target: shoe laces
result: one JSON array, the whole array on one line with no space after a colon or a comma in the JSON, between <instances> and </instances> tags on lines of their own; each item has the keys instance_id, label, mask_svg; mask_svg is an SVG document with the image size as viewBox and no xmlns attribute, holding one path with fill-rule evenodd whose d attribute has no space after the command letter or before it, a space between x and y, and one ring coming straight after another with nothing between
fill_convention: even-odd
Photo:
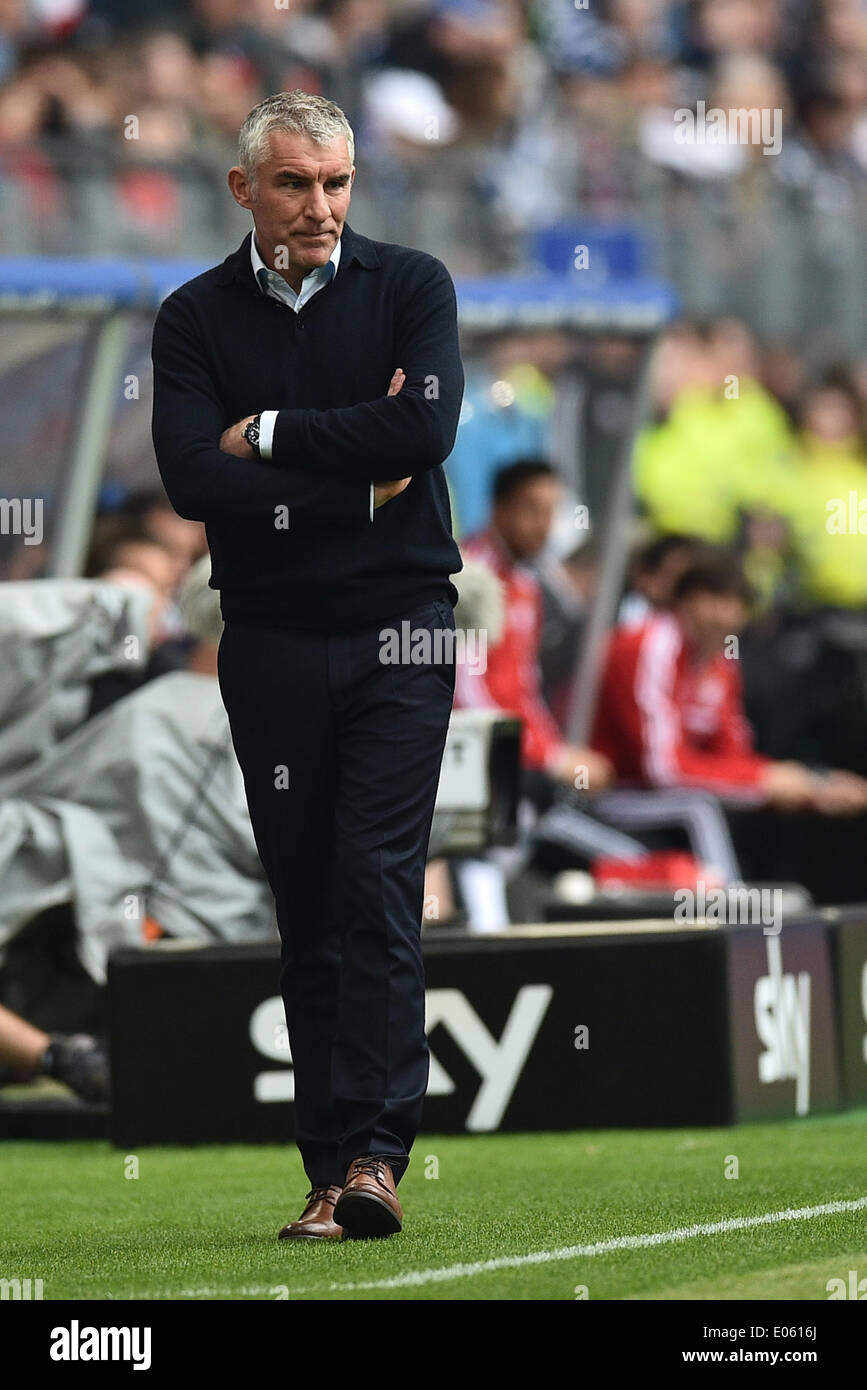
<instances>
[{"instance_id":1,"label":"shoe laces","mask_svg":"<svg viewBox=\"0 0 867 1390\"><path fill-rule=\"evenodd\" d=\"M384 1167L389 1166L384 1158L368 1157L356 1161L355 1168L355 1176L362 1172L372 1175L384 1188L388 1186L383 1173Z\"/></svg>"},{"instance_id":2,"label":"shoe laces","mask_svg":"<svg viewBox=\"0 0 867 1390\"><path fill-rule=\"evenodd\" d=\"M330 1186L313 1187L306 1195L305 1199L306 1203L302 1216L318 1201L329 1200Z\"/></svg>"}]
</instances>

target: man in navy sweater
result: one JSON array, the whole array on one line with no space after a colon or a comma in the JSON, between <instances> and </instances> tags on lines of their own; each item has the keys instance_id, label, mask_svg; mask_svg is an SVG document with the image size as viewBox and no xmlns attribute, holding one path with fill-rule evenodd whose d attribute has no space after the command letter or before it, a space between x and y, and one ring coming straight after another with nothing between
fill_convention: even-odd
<instances>
[{"instance_id":1,"label":"man in navy sweater","mask_svg":"<svg viewBox=\"0 0 867 1390\"><path fill-rule=\"evenodd\" d=\"M282 944L281 984L294 1069L296 1139L310 1184L305 1211L279 1233L282 1239L388 1235L401 1229L402 1213L396 1190L409 1162L428 1078L420 929L427 848L455 681L453 574L461 569L442 464L453 448L464 385L453 282L443 263L427 253L362 237L346 223L354 174L354 136L339 106L298 90L270 97L251 112L241 130L238 165L227 176L233 197L253 214L253 231L224 263L182 286L164 301L155 324L153 440L165 490L179 515L205 522L225 626L217 666L260 857L273 891Z\"/></svg>"}]
</instances>

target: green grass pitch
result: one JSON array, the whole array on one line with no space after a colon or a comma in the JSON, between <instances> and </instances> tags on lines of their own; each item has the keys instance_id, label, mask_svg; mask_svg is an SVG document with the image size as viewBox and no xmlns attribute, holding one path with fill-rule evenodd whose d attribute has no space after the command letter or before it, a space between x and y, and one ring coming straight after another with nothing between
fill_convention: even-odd
<instances>
[{"instance_id":1,"label":"green grass pitch","mask_svg":"<svg viewBox=\"0 0 867 1390\"><path fill-rule=\"evenodd\" d=\"M306 1184L296 1153L273 1147L144 1148L133 1157L98 1142L56 1144L5 1142L0 1147L0 1276L43 1280L43 1298L48 1299L361 1299L572 1300L583 1285L590 1300L828 1300L827 1280L867 1277L867 1206L627 1248L587 1250L617 1239L867 1198L867 1109L842 1115L723 1129L458 1137L421 1136L400 1192L406 1216L403 1233L386 1241L297 1243L276 1241L277 1230L301 1211ZM489 1268L488 1263L532 1254L537 1261Z\"/></svg>"}]
</instances>

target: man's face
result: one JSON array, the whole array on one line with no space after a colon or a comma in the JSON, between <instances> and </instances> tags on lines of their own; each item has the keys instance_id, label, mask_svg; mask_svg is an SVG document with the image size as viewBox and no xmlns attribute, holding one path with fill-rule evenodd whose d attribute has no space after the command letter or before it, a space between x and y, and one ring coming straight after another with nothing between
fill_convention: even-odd
<instances>
[{"instance_id":1,"label":"man's face","mask_svg":"<svg viewBox=\"0 0 867 1390\"><path fill-rule=\"evenodd\" d=\"M204 532L202 523L182 518L167 506L156 504L146 516L146 532L169 556L174 567L174 585L180 584L197 558L206 552L206 545L203 541Z\"/></svg>"},{"instance_id":2,"label":"man's face","mask_svg":"<svg viewBox=\"0 0 867 1390\"><path fill-rule=\"evenodd\" d=\"M708 659L724 651L726 639L739 633L745 624L747 617L747 611L743 600L736 595L721 595L697 592L688 596L675 605L675 610L689 641L704 659Z\"/></svg>"},{"instance_id":3,"label":"man's face","mask_svg":"<svg viewBox=\"0 0 867 1390\"><path fill-rule=\"evenodd\" d=\"M355 168L350 165L346 140L341 135L325 146L293 132L278 130L270 132L267 157L258 165L253 185L240 167L233 168L228 175L229 186L238 204L252 212L257 240L263 259L298 288L303 277L312 270L327 263L342 232L351 197Z\"/></svg>"},{"instance_id":4,"label":"man's face","mask_svg":"<svg viewBox=\"0 0 867 1390\"><path fill-rule=\"evenodd\" d=\"M689 547L669 549L656 568L636 575L634 587L656 608L666 608L670 606L672 594L679 578L689 567L692 560L692 553Z\"/></svg>"},{"instance_id":5,"label":"man's face","mask_svg":"<svg viewBox=\"0 0 867 1390\"><path fill-rule=\"evenodd\" d=\"M811 397L805 410L803 423L806 430L826 442L835 443L844 441L858 433L859 421L857 412L853 403L845 392L830 387L816 391Z\"/></svg>"},{"instance_id":6,"label":"man's face","mask_svg":"<svg viewBox=\"0 0 867 1390\"><path fill-rule=\"evenodd\" d=\"M560 494L560 486L556 479L542 477L525 482L509 499L498 504L494 509L493 518L494 525L516 558L528 558L538 553L544 546L549 536Z\"/></svg>"},{"instance_id":7,"label":"man's face","mask_svg":"<svg viewBox=\"0 0 867 1390\"><path fill-rule=\"evenodd\" d=\"M114 566L108 573L117 573L122 570L140 576L153 590L161 600L166 600L171 596L175 583L175 565L173 559L160 544L147 540L130 540L118 547L114 559Z\"/></svg>"}]
</instances>

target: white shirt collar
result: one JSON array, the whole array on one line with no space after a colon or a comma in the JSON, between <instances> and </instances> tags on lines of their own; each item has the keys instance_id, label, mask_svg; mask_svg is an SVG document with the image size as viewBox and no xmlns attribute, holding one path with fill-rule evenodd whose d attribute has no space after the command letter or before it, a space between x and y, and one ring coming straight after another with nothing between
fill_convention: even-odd
<instances>
[{"instance_id":1,"label":"white shirt collar","mask_svg":"<svg viewBox=\"0 0 867 1390\"><path fill-rule=\"evenodd\" d=\"M254 276L261 291L261 282L259 276L259 271L268 269L258 250L255 229L251 236L251 260ZM341 246L341 239L339 236L329 259L334 265L334 275L336 275L340 260ZM314 267L303 280L301 290L302 294L306 284L311 277L321 273L326 267ZM291 290L290 286L284 281L287 290Z\"/></svg>"}]
</instances>

